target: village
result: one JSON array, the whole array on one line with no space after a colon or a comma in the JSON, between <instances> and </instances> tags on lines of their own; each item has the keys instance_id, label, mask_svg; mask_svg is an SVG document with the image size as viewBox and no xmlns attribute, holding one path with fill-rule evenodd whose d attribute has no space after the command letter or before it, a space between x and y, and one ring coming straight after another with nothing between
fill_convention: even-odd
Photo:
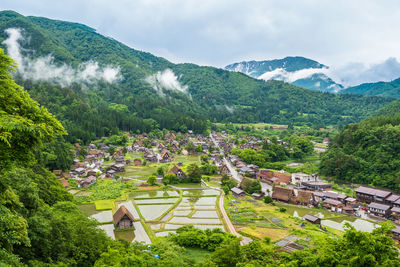
<instances>
[{"instance_id":1,"label":"village","mask_svg":"<svg viewBox=\"0 0 400 267\"><path fill-rule=\"evenodd\" d=\"M320 225L320 229L325 230L321 225L324 221L322 209L330 212L328 216L338 218L345 214L348 221L350 217L362 219L361 224L373 225L365 230L370 232L378 223L389 219L397 223L400 217L400 196L389 191L363 186L357 188L354 195L348 195L333 190L330 183L322 180L317 174L289 173L283 170L272 170L260 168L253 164L247 164L239 157L230 153L233 148L260 150L265 139L248 136L246 143L235 144L231 135L223 131L219 132L212 131L209 136L191 133L180 133L166 132L162 137L152 137L146 134L129 134L126 146L107 144L101 142L93 143L85 147L75 144L75 159L70 172L66 173L59 170L53 171L63 185L67 189L78 199L83 199L90 194L90 187L101 181L119 181L132 184L129 195L135 195L130 199L114 199L105 211L98 204L101 200L94 201L96 210L102 211L97 215L92 210L89 215L101 222L101 226L113 239L122 235L115 230L129 228L135 229L130 239L151 243L151 236L163 236L186 224L193 224L203 229L217 228L234 233L250 240L258 237L243 230L243 224L231 220L234 215L229 210L242 200L261 202L267 197L289 209L298 206L303 212L294 211L293 216L298 217L311 224ZM201 184L193 185L189 179L188 168L190 164L204 164L203 159L214 168L214 172L202 176ZM222 175L228 175L237 185L230 188L231 196L221 194L221 179ZM243 184L245 180L258 181L261 190L251 193L244 191ZM169 184L170 187L163 196L159 195L159 187ZM161 210L155 215L143 208L157 207ZM400 239L400 227L393 229L393 238ZM171 174L178 179L172 184L164 178ZM322 146L327 145L329 140L325 139L315 151L319 153ZM285 240L289 235L273 237L273 241ZM343 222L339 228L327 223L323 226L343 230ZM278 145L289 146L286 142L278 140ZM151 176L156 177L151 185L147 179ZM82 206L91 205L91 201L82 201ZM290 244L300 250L293 242L282 242L286 245ZM198 198L194 201L187 199L190 195ZM225 203L218 203L219 198L225 199ZM262 236L269 236L264 232Z\"/></svg>"}]
</instances>

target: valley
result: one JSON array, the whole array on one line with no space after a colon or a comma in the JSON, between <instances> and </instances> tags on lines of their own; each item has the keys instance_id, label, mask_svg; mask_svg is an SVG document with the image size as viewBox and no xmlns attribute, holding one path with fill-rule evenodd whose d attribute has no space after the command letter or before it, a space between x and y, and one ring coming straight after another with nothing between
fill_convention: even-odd
<instances>
[{"instance_id":1,"label":"valley","mask_svg":"<svg viewBox=\"0 0 400 267\"><path fill-rule=\"evenodd\" d=\"M234 63L223 68L189 63L174 63L162 57L130 47L83 24L20 14L14 11L0 11L0 266L259 266L399 266L400 217L400 111L397 90L398 80L366 84L346 88L331 78L328 66L306 57L295 57Z\"/></svg>"}]
</instances>

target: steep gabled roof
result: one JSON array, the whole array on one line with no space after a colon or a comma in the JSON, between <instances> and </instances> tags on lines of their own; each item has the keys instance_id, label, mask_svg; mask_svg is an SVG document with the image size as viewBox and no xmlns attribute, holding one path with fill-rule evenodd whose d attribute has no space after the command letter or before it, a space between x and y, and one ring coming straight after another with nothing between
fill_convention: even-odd
<instances>
[{"instance_id":1,"label":"steep gabled roof","mask_svg":"<svg viewBox=\"0 0 400 267\"><path fill-rule=\"evenodd\" d=\"M125 216L123 215L127 215L130 220L133 221L134 221L134 218L132 214L126 209L124 205L121 205L120 207L113 216L113 218L114 224L118 224L118 222Z\"/></svg>"},{"instance_id":2,"label":"steep gabled roof","mask_svg":"<svg viewBox=\"0 0 400 267\"><path fill-rule=\"evenodd\" d=\"M183 172L184 173L181 168L176 165L174 165L169 171L168 173L172 173L176 175L177 175L179 171Z\"/></svg>"}]
</instances>

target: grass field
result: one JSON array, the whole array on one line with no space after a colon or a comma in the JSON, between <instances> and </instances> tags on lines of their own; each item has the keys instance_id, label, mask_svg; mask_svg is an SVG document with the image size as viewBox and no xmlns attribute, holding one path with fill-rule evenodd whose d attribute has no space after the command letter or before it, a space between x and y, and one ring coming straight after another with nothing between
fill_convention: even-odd
<instances>
[{"instance_id":1,"label":"grass field","mask_svg":"<svg viewBox=\"0 0 400 267\"><path fill-rule=\"evenodd\" d=\"M96 209L97 210L106 210L113 209L114 205L114 200L98 200L94 202Z\"/></svg>"}]
</instances>

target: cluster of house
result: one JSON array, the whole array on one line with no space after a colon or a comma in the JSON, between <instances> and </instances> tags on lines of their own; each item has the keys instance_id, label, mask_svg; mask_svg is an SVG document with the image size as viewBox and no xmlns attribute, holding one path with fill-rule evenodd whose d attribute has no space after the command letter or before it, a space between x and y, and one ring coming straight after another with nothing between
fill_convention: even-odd
<instances>
[{"instance_id":1,"label":"cluster of house","mask_svg":"<svg viewBox=\"0 0 400 267\"><path fill-rule=\"evenodd\" d=\"M360 187L356 189L356 197L359 202L368 204L368 210L374 215L392 219L398 221L400 220L400 195L394 193L389 190L378 189L376 188L364 186L360 186Z\"/></svg>"}]
</instances>

